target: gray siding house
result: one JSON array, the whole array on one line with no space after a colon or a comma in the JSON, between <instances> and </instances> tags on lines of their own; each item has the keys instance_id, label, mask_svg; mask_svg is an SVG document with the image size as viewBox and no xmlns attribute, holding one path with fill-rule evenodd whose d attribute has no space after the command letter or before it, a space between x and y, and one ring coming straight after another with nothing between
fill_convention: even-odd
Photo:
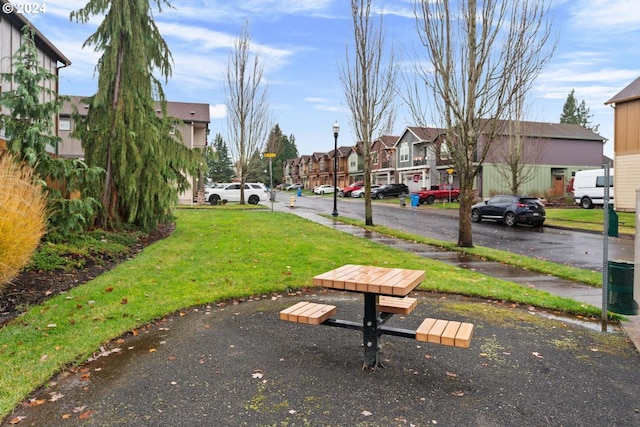
<instances>
[{"instance_id":1,"label":"gray siding house","mask_svg":"<svg viewBox=\"0 0 640 427\"><path fill-rule=\"evenodd\" d=\"M27 26L32 27L34 34L34 40L40 56L40 65L56 76L60 75L58 70L70 65L71 61L65 56L21 14L15 13L0 13L0 73L9 73L13 72L12 61L12 57L23 43L22 27ZM53 97L57 96L58 90L58 83L56 79L45 83L49 86L45 88L52 91L52 95L42 101L50 101ZM0 92L15 90L14 83L2 80L0 83ZM4 149L5 145L4 134L0 128L0 150ZM51 154L57 154L57 147L46 147ZM0 6L10 3L6 0L0 0ZM3 109L2 113L7 114L10 112Z\"/></svg>"}]
</instances>

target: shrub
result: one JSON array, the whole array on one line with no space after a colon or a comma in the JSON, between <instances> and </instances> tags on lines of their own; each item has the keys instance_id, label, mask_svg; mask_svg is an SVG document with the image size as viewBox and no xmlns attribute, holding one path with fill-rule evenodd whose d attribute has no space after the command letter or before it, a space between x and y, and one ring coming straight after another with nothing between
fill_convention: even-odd
<instances>
[{"instance_id":1,"label":"shrub","mask_svg":"<svg viewBox=\"0 0 640 427\"><path fill-rule=\"evenodd\" d=\"M23 164L17 163L12 155L6 153L0 157L0 288L15 278L23 267L28 263L33 253L38 246L46 227L46 196L40 184L35 181L33 175L33 169Z\"/></svg>"}]
</instances>

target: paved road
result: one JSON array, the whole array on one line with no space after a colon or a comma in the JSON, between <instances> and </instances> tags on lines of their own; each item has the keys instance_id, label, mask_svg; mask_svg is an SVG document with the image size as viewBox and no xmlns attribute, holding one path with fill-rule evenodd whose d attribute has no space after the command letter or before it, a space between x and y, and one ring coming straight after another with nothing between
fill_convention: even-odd
<instances>
[{"instance_id":1,"label":"paved road","mask_svg":"<svg viewBox=\"0 0 640 427\"><path fill-rule=\"evenodd\" d=\"M552 260L556 262L601 272L604 259L634 262L634 239L620 237L608 239L608 258L603 257L604 247L602 234L589 233L545 227L542 232L536 232L528 226L510 227L489 221L473 224L473 244L512 252L544 260ZM458 226L457 211L435 211L424 206L416 207L406 206L402 209L399 204L373 203L373 220L376 225L383 225L429 237L455 242L458 237ZM328 195L323 197L317 196L296 197L295 203L296 209L306 209L320 213L331 213L333 208L333 199ZM339 215L364 220L364 199L337 198ZM277 203L288 205L290 193L279 192Z\"/></svg>"}]
</instances>

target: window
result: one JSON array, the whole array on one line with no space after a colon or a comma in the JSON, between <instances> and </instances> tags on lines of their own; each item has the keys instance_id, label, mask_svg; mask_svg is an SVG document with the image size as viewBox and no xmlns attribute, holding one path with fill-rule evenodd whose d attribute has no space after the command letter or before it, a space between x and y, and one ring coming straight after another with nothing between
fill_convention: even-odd
<instances>
[{"instance_id":1,"label":"window","mask_svg":"<svg viewBox=\"0 0 640 427\"><path fill-rule=\"evenodd\" d=\"M598 176L596 179L596 187L600 187L601 188L605 186L605 177L603 176ZM609 187L613 187L613 176L609 176Z\"/></svg>"},{"instance_id":2,"label":"window","mask_svg":"<svg viewBox=\"0 0 640 427\"><path fill-rule=\"evenodd\" d=\"M409 148L408 143L405 142L404 144L403 142L400 148L400 162L408 162L409 160Z\"/></svg>"},{"instance_id":3,"label":"window","mask_svg":"<svg viewBox=\"0 0 640 427\"><path fill-rule=\"evenodd\" d=\"M446 160L450 159L450 154L448 144L444 141L443 141L440 146L440 159L442 160Z\"/></svg>"},{"instance_id":4,"label":"window","mask_svg":"<svg viewBox=\"0 0 640 427\"><path fill-rule=\"evenodd\" d=\"M69 118L60 118L59 121L59 130L62 131L70 131L71 129L71 122Z\"/></svg>"}]
</instances>

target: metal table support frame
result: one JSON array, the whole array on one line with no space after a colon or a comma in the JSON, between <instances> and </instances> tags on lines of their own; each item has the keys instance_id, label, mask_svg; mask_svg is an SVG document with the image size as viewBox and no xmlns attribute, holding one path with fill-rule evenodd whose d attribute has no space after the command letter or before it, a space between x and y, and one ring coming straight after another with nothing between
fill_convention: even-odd
<instances>
[{"instance_id":1,"label":"metal table support frame","mask_svg":"<svg viewBox=\"0 0 640 427\"><path fill-rule=\"evenodd\" d=\"M375 368L381 365L379 358L379 350L380 346L379 341L380 336L384 334L414 339L416 338L416 332L413 330L383 326L392 317L393 313L381 313L379 317L376 306L378 294L364 293L364 318L362 323L352 321L332 319L328 319L321 324L323 325L363 331L364 363L367 368Z\"/></svg>"}]
</instances>

